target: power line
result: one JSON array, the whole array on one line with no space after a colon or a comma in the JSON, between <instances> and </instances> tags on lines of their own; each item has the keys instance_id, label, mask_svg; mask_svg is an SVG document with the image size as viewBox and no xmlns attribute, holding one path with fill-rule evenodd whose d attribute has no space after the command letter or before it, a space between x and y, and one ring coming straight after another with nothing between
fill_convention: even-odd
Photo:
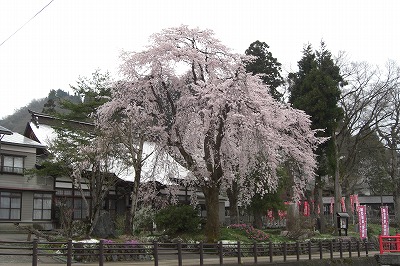
<instances>
[{"instance_id":1,"label":"power line","mask_svg":"<svg viewBox=\"0 0 400 266\"><path fill-rule=\"evenodd\" d=\"M26 22L19 28L6 39L0 44L1 47L7 40L8 40L13 36L27 24L33 19L40 13L55 0L52 0L46 5L31 18Z\"/></svg>"}]
</instances>

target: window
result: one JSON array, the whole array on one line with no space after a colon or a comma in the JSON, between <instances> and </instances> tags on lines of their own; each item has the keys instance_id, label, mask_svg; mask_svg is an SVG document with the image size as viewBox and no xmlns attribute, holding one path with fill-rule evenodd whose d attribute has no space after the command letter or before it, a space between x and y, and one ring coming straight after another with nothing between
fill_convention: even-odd
<instances>
[{"instance_id":1,"label":"window","mask_svg":"<svg viewBox=\"0 0 400 266\"><path fill-rule=\"evenodd\" d=\"M52 194L40 193L36 193L34 194L33 215L33 220L51 220Z\"/></svg>"},{"instance_id":2,"label":"window","mask_svg":"<svg viewBox=\"0 0 400 266\"><path fill-rule=\"evenodd\" d=\"M67 207L73 210L73 217L75 220L86 219L89 213L89 211L84 202L81 196L81 192L78 190L73 189L69 189L57 188L56 191L56 201L61 202L65 202ZM90 192L91 191L85 190L84 189L83 194L84 194L86 199L89 206L91 205Z\"/></svg>"},{"instance_id":3,"label":"window","mask_svg":"<svg viewBox=\"0 0 400 266\"><path fill-rule=\"evenodd\" d=\"M88 215L88 209L87 209L85 204L82 199L76 198L74 198L73 201L74 206L73 208L74 214L73 218L76 219L85 219ZM89 205L90 205L90 201L91 200L87 199Z\"/></svg>"},{"instance_id":4,"label":"window","mask_svg":"<svg viewBox=\"0 0 400 266\"><path fill-rule=\"evenodd\" d=\"M1 171L7 173L23 174L24 170L24 157L16 156L4 155L2 158L2 164Z\"/></svg>"},{"instance_id":5,"label":"window","mask_svg":"<svg viewBox=\"0 0 400 266\"><path fill-rule=\"evenodd\" d=\"M57 190L56 188L56 195L59 196L72 196L72 190L70 189L62 189L58 188Z\"/></svg>"},{"instance_id":6,"label":"window","mask_svg":"<svg viewBox=\"0 0 400 266\"><path fill-rule=\"evenodd\" d=\"M105 199L103 203L103 209L108 211L111 216L111 217L115 217L116 213L116 200L114 199L112 199L108 198L110 199Z\"/></svg>"},{"instance_id":7,"label":"window","mask_svg":"<svg viewBox=\"0 0 400 266\"><path fill-rule=\"evenodd\" d=\"M21 214L21 193L11 192L0 191L0 220L20 220Z\"/></svg>"}]
</instances>

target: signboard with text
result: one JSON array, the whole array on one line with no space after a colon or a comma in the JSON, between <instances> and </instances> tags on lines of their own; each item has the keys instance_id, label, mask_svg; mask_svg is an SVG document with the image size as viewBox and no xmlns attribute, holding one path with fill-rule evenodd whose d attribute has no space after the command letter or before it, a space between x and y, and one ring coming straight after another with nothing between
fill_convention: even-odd
<instances>
[{"instance_id":1,"label":"signboard with text","mask_svg":"<svg viewBox=\"0 0 400 266\"><path fill-rule=\"evenodd\" d=\"M358 208L358 216L359 226L360 238L363 239L367 238L367 225L366 210L366 206L364 205L360 205Z\"/></svg>"},{"instance_id":2,"label":"signboard with text","mask_svg":"<svg viewBox=\"0 0 400 266\"><path fill-rule=\"evenodd\" d=\"M388 236L389 234L389 219L388 210L388 206L381 206L381 215L382 231L381 235L384 236Z\"/></svg>"}]
</instances>

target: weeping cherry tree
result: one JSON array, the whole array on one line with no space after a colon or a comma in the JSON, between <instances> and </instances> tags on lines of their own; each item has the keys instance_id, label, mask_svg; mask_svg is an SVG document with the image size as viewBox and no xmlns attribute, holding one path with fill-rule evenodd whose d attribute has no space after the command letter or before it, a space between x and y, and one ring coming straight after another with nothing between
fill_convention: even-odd
<instances>
[{"instance_id":1,"label":"weeping cherry tree","mask_svg":"<svg viewBox=\"0 0 400 266\"><path fill-rule=\"evenodd\" d=\"M124 76L124 82L113 90L111 100L107 105L109 111L128 107L130 114L139 118L137 127L149 138L163 148L195 177L193 181L201 188L205 196L207 213L206 236L209 242L218 240L220 222L219 217L219 193L231 185L236 176L248 176L259 162L257 158L266 158L259 171L263 174L254 182L247 182L248 186L241 192L247 196L242 198L250 200L254 193L263 194L276 188L278 184L277 169L284 162L290 160L296 194L300 196L308 181L313 178L316 162L313 150L321 142L310 128L310 119L305 113L273 99L259 77L246 73L245 62L252 58L233 53L217 39L212 31L181 26L176 28L169 28L151 36L149 46L143 52L126 52L122 54L121 72Z\"/></svg>"}]
</instances>

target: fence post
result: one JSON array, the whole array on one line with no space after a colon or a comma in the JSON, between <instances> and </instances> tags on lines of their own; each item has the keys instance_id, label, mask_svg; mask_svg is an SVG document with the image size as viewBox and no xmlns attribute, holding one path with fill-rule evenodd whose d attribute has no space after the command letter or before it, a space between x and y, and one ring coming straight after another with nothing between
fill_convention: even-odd
<instances>
[{"instance_id":1,"label":"fence post","mask_svg":"<svg viewBox=\"0 0 400 266\"><path fill-rule=\"evenodd\" d=\"M256 265L257 263L257 259L258 261L257 256L258 256L257 251L258 253L257 246L257 242L254 242L253 245L254 262Z\"/></svg>"},{"instance_id":2,"label":"fence post","mask_svg":"<svg viewBox=\"0 0 400 266\"><path fill-rule=\"evenodd\" d=\"M313 259L312 258L312 256L311 251L312 253L311 248L311 241L308 241L308 248L309 260Z\"/></svg>"},{"instance_id":3,"label":"fence post","mask_svg":"<svg viewBox=\"0 0 400 266\"><path fill-rule=\"evenodd\" d=\"M104 241L102 238L99 242L99 266L103 266L104 264Z\"/></svg>"},{"instance_id":4,"label":"fence post","mask_svg":"<svg viewBox=\"0 0 400 266\"><path fill-rule=\"evenodd\" d=\"M177 243L178 257L178 265L181 266L182 266L182 246L181 242L179 242Z\"/></svg>"},{"instance_id":5,"label":"fence post","mask_svg":"<svg viewBox=\"0 0 400 266\"><path fill-rule=\"evenodd\" d=\"M35 238L32 243L32 266L37 266L38 256L38 239Z\"/></svg>"},{"instance_id":6,"label":"fence post","mask_svg":"<svg viewBox=\"0 0 400 266\"><path fill-rule=\"evenodd\" d=\"M357 248L358 257L360 257L360 241L359 243L358 239L356 243L358 244L356 244Z\"/></svg>"},{"instance_id":7,"label":"fence post","mask_svg":"<svg viewBox=\"0 0 400 266\"><path fill-rule=\"evenodd\" d=\"M396 250L399 251L400 251L400 234L398 233L396 233Z\"/></svg>"},{"instance_id":8,"label":"fence post","mask_svg":"<svg viewBox=\"0 0 400 266\"><path fill-rule=\"evenodd\" d=\"M365 249L366 257L368 257L368 240L365 240Z\"/></svg>"},{"instance_id":9,"label":"fence post","mask_svg":"<svg viewBox=\"0 0 400 266\"><path fill-rule=\"evenodd\" d=\"M223 265L223 248L222 241L220 241L218 246L219 252L219 257L220 265Z\"/></svg>"},{"instance_id":10,"label":"fence post","mask_svg":"<svg viewBox=\"0 0 400 266\"><path fill-rule=\"evenodd\" d=\"M342 244L342 240L339 240L339 247L340 257L342 260L343 256L343 251Z\"/></svg>"},{"instance_id":11,"label":"fence post","mask_svg":"<svg viewBox=\"0 0 400 266\"><path fill-rule=\"evenodd\" d=\"M319 248L320 258L322 261L323 256L322 249L322 241L319 241Z\"/></svg>"},{"instance_id":12,"label":"fence post","mask_svg":"<svg viewBox=\"0 0 400 266\"><path fill-rule=\"evenodd\" d=\"M241 264L241 250L240 241L238 241L237 244L238 260L238 264Z\"/></svg>"},{"instance_id":13,"label":"fence post","mask_svg":"<svg viewBox=\"0 0 400 266\"><path fill-rule=\"evenodd\" d=\"M350 239L348 242L349 247L348 245L349 256L351 259L352 255L352 243Z\"/></svg>"},{"instance_id":14,"label":"fence post","mask_svg":"<svg viewBox=\"0 0 400 266\"><path fill-rule=\"evenodd\" d=\"M158 266L158 244L156 240L154 243L153 241L153 248L154 264L156 266Z\"/></svg>"},{"instance_id":15,"label":"fence post","mask_svg":"<svg viewBox=\"0 0 400 266\"><path fill-rule=\"evenodd\" d=\"M72 243L72 239L69 239L67 243L67 266L71 266L72 264L72 249L73 251Z\"/></svg>"},{"instance_id":16,"label":"fence post","mask_svg":"<svg viewBox=\"0 0 400 266\"><path fill-rule=\"evenodd\" d=\"M332 261L333 257L333 240L331 240L330 243L330 258Z\"/></svg>"},{"instance_id":17,"label":"fence post","mask_svg":"<svg viewBox=\"0 0 400 266\"><path fill-rule=\"evenodd\" d=\"M203 266L204 260L204 256L203 258L204 253L203 246L203 242L200 242L199 245L200 261L200 266Z\"/></svg>"},{"instance_id":18,"label":"fence post","mask_svg":"<svg viewBox=\"0 0 400 266\"><path fill-rule=\"evenodd\" d=\"M272 243L270 240L269 245L269 250L270 262L273 262L273 254Z\"/></svg>"},{"instance_id":19,"label":"fence post","mask_svg":"<svg viewBox=\"0 0 400 266\"><path fill-rule=\"evenodd\" d=\"M380 254L383 254L383 242L382 235L379 235L379 246ZM397 245L396 244L396 249L398 249ZM397 243L397 238L396 241Z\"/></svg>"},{"instance_id":20,"label":"fence post","mask_svg":"<svg viewBox=\"0 0 400 266\"><path fill-rule=\"evenodd\" d=\"M286 262L287 250L287 244L285 241L283 244L283 258L284 262Z\"/></svg>"}]
</instances>

